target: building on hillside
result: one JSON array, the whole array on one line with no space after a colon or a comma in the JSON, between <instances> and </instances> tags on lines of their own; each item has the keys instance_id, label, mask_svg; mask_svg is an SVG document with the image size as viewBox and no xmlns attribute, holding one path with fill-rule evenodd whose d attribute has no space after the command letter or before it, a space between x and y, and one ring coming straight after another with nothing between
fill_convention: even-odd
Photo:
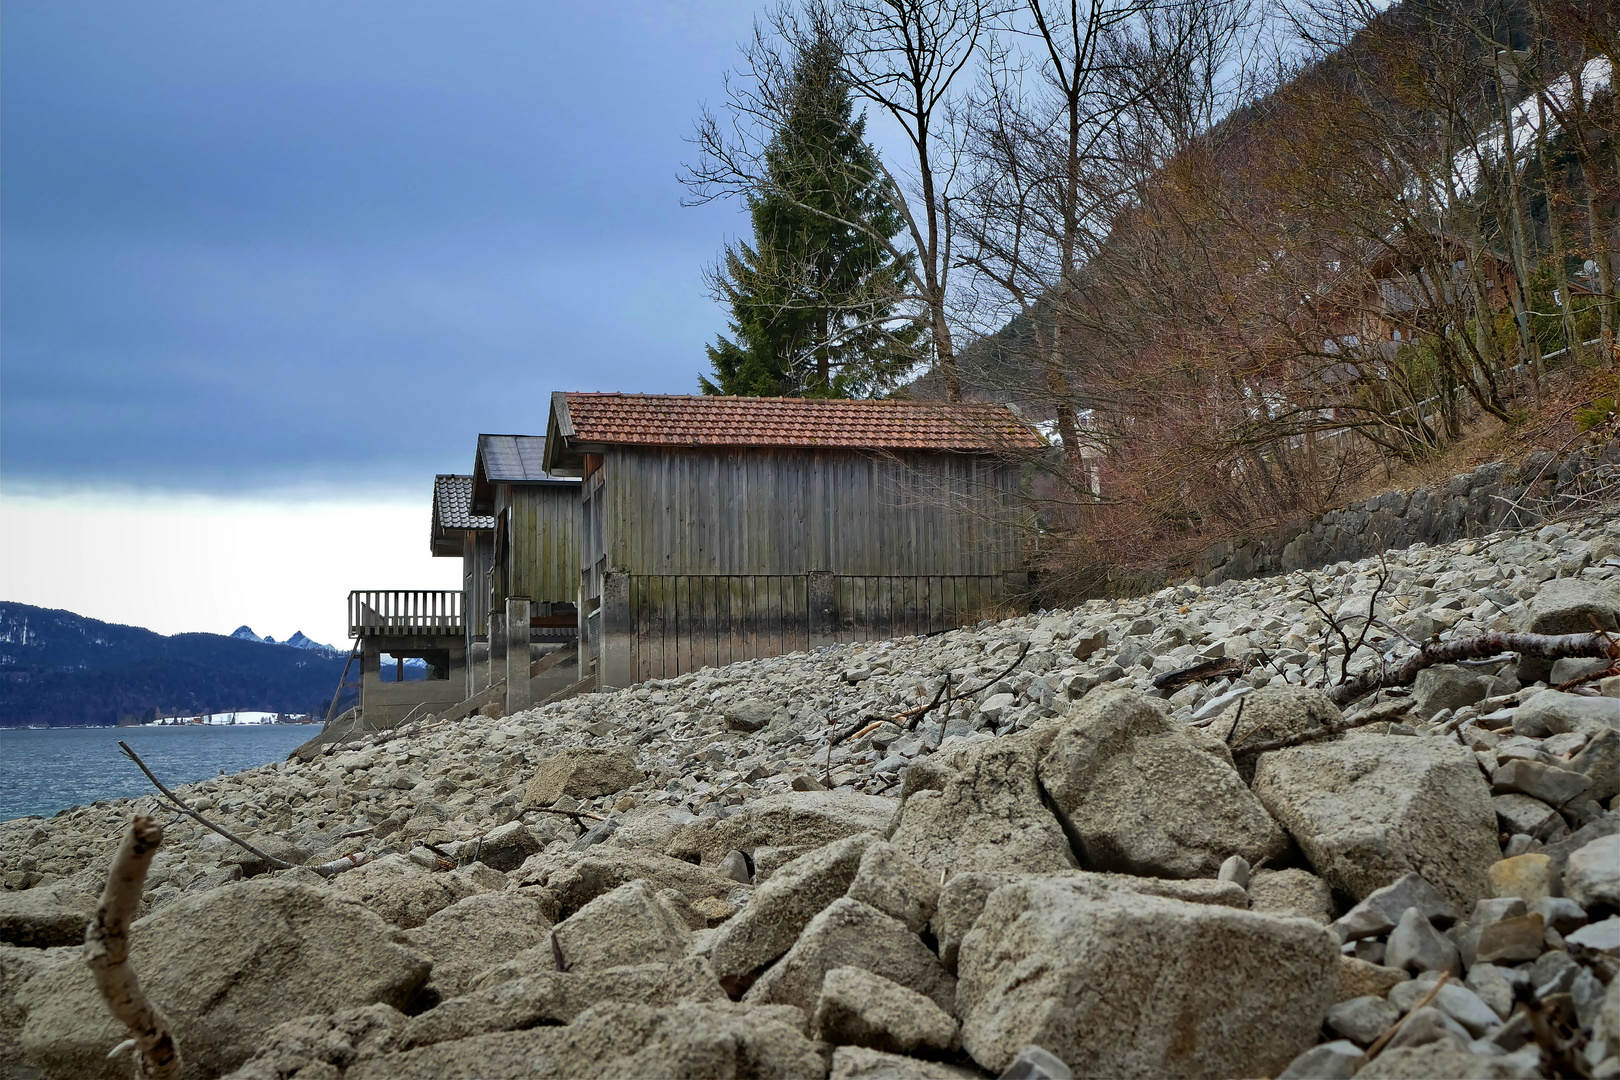
<instances>
[{"instance_id":1,"label":"building on hillside","mask_svg":"<svg viewBox=\"0 0 1620 1080\"><path fill-rule=\"evenodd\" d=\"M561 393L552 395L543 463L550 474L581 477L581 670L592 664L601 687L621 687L636 681L832 643L945 630L988 614L1028 584L1020 462L1045 444L1003 404L822 400Z\"/></svg>"}]
</instances>

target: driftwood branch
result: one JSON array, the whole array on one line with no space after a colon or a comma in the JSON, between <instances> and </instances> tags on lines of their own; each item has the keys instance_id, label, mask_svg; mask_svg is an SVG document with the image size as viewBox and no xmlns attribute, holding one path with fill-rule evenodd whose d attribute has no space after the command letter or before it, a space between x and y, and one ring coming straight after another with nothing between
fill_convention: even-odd
<instances>
[{"instance_id":1,"label":"driftwood branch","mask_svg":"<svg viewBox=\"0 0 1620 1080\"><path fill-rule=\"evenodd\" d=\"M941 690L929 704L900 712L893 718L894 722L906 721L905 729L909 731L915 729L925 715L940 705L943 696L943 703L947 709L954 700L959 700L980 692L1004 678L1017 668L1024 660L1030 649L1030 645L1027 641L1021 648L1017 657L1005 668L978 686L969 689L965 688L954 694L950 691L950 675L946 673Z\"/></svg>"},{"instance_id":2,"label":"driftwood branch","mask_svg":"<svg viewBox=\"0 0 1620 1080\"><path fill-rule=\"evenodd\" d=\"M93 922L87 927L84 954L98 988L111 1014L128 1028L138 1054L138 1075L153 1080L178 1080L182 1069L180 1052L167 1022L146 997L128 960L129 949L128 930L139 904L149 866L162 841L163 830L154 817L142 815L135 818L116 855Z\"/></svg>"},{"instance_id":3,"label":"driftwood branch","mask_svg":"<svg viewBox=\"0 0 1620 1080\"><path fill-rule=\"evenodd\" d=\"M1430 641L1401 663L1386 669L1382 666L1328 689L1327 695L1335 704L1343 706L1378 690L1411 685L1421 670L1439 664L1484 658L1510 652L1541 658L1591 657L1620 659L1620 643L1605 633L1553 635L1494 632L1446 642Z\"/></svg>"},{"instance_id":4,"label":"driftwood branch","mask_svg":"<svg viewBox=\"0 0 1620 1080\"><path fill-rule=\"evenodd\" d=\"M133 761L176 810L250 853L274 869L292 869L297 865L269 855L248 841L212 822L190 807L162 783L129 745L121 740L118 745L123 753ZM325 878L371 861L372 856L362 853L356 853L327 863L305 867Z\"/></svg>"},{"instance_id":5,"label":"driftwood branch","mask_svg":"<svg viewBox=\"0 0 1620 1080\"><path fill-rule=\"evenodd\" d=\"M329 877L341 872L361 866L374 860L375 856L367 852L354 852L326 863L303 867L323 877Z\"/></svg>"},{"instance_id":6,"label":"driftwood branch","mask_svg":"<svg viewBox=\"0 0 1620 1080\"><path fill-rule=\"evenodd\" d=\"M1162 673L1153 679L1153 685L1156 689L1169 692L1191 683L1244 674L1244 670L1240 661L1233 659L1214 658L1202 660L1192 665L1175 670Z\"/></svg>"},{"instance_id":7,"label":"driftwood branch","mask_svg":"<svg viewBox=\"0 0 1620 1080\"><path fill-rule=\"evenodd\" d=\"M603 821L604 816L576 810L566 810L547 808L533 808L536 812L554 814L569 817L577 823L583 819L588 819L594 821Z\"/></svg>"},{"instance_id":8,"label":"driftwood branch","mask_svg":"<svg viewBox=\"0 0 1620 1080\"><path fill-rule=\"evenodd\" d=\"M201 814L188 806L162 783L126 742L120 741L118 745L123 753L136 764L164 797L180 812L192 818L207 828L247 851L276 869L291 869L294 864L275 858L262 851L252 844L204 818Z\"/></svg>"}]
</instances>

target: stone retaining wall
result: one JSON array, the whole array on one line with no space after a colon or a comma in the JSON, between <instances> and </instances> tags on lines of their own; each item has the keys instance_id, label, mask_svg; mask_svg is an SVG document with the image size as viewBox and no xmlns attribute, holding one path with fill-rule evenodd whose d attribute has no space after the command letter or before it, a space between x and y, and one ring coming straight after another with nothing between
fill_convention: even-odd
<instances>
[{"instance_id":1,"label":"stone retaining wall","mask_svg":"<svg viewBox=\"0 0 1620 1080\"><path fill-rule=\"evenodd\" d=\"M1454 477L1442 487L1392 490L1273 533L1215 544L1189 572L1207 586L1230 580L1260 577L1369 557L1385 550L1408 548L1417 543L1442 544L1507 528L1531 527L1554 515L1620 498L1620 441L1611 441L1558 457L1548 451L1536 451L1514 465L1496 462Z\"/></svg>"}]
</instances>

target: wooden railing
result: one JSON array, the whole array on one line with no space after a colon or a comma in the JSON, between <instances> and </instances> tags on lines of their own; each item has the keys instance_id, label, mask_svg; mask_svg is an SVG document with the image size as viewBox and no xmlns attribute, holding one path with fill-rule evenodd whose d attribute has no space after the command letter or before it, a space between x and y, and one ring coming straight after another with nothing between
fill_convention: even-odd
<instances>
[{"instance_id":1,"label":"wooden railing","mask_svg":"<svg viewBox=\"0 0 1620 1080\"><path fill-rule=\"evenodd\" d=\"M464 597L462 591L442 590L357 590L350 593L348 604L350 637L390 635L456 635L465 632Z\"/></svg>"}]
</instances>

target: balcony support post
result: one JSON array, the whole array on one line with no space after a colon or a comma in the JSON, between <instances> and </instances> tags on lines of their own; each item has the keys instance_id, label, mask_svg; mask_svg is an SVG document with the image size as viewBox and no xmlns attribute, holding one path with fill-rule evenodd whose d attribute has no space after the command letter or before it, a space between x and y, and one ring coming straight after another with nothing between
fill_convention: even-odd
<instances>
[{"instance_id":1,"label":"balcony support post","mask_svg":"<svg viewBox=\"0 0 1620 1080\"><path fill-rule=\"evenodd\" d=\"M506 620L507 639L505 653L507 687L505 715L509 716L529 708L532 701L530 690L530 599L522 597L508 597L506 603Z\"/></svg>"},{"instance_id":2,"label":"balcony support post","mask_svg":"<svg viewBox=\"0 0 1620 1080\"><path fill-rule=\"evenodd\" d=\"M488 671L487 686L493 686L506 677L506 648L507 644L506 623L506 613L503 607L500 611L492 610L489 615Z\"/></svg>"}]
</instances>

